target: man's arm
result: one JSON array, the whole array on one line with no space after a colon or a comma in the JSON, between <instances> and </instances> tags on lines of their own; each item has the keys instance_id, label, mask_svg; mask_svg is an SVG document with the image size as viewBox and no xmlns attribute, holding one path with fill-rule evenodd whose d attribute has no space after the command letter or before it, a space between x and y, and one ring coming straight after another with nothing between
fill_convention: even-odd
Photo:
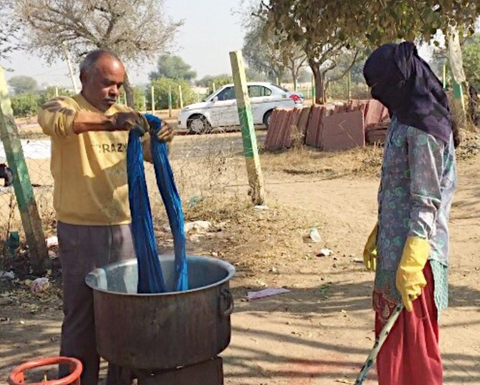
<instances>
[{"instance_id":1,"label":"man's arm","mask_svg":"<svg viewBox=\"0 0 480 385\"><path fill-rule=\"evenodd\" d=\"M40 110L38 114L38 121L45 134L52 136L66 137L75 134L79 134L90 131L127 131L138 126L144 134L148 129L148 124L139 113L131 111L117 113L111 116L106 116L100 113L89 111L78 111L74 100L70 98L61 97L53 99L45 104Z\"/></svg>"}]
</instances>

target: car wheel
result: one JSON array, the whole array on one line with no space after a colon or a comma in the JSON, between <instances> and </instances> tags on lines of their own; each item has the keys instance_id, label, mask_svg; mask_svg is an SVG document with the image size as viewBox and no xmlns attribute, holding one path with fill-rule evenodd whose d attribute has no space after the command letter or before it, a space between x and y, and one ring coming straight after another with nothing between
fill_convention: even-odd
<instances>
[{"instance_id":1,"label":"car wheel","mask_svg":"<svg viewBox=\"0 0 480 385\"><path fill-rule=\"evenodd\" d=\"M272 111L267 111L269 112L266 112L263 118L263 123L266 127L268 130L271 120Z\"/></svg>"},{"instance_id":2,"label":"car wheel","mask_svg":"<svg viewBox=\"0 0 480 385\"><path fill-rule=\"evenodd\" d=\"M190 133L198 134L209 133L211 130L211 126L207 119L202 115L194 115L187 119L187 127Z\"/></svg>"}]
</instances>

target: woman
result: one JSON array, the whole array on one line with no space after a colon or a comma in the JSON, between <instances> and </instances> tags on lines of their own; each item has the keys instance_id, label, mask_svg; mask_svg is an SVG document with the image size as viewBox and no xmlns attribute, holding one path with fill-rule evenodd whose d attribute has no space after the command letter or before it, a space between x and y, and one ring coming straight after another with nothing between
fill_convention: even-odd
<instances>
[{"instance_id":1,"label":"woman","mask_svg":"<svg viewBox=\"0 0 480 385\"><path fill-rule=\"evenodd\" d=\"M392 121L387 133L378 200L378 223L367 242L364 253L365 265L376 272L373 299L375 314L375 328L377 336L397 305L402 302L405 307L381 350L377 359L378 380L380 385L442 385L443 372L438 341L439 337L438 316L448 303L448 219L456 183L455 155L452 123L447 97L440 82L426 62L421 59L414 44L406 42L401 44L387 44L374 51L365 64L364 75L372 95L389 109Z\"/></svg>"}]
</instances>

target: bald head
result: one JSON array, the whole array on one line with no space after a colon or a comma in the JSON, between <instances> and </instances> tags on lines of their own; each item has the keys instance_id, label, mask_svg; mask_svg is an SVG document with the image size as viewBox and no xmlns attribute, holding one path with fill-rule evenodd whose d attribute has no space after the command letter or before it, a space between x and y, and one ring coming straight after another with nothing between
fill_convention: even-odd
<instances>
[{"instance_id":1,"label":"bald head","mask_svg":"<svg viewBox=\"0 0 480 385\"><path fill-rule=\"evenodd\" d=\"M80 66L80 78L82 85L82 94L87 100L91 104L96 108L103 112L107 111L116 101L118 97L125 78L125 69L120 59L112 52L105 50L96 50L91 52L85 57Z\"/></svg>"}]
</instances>

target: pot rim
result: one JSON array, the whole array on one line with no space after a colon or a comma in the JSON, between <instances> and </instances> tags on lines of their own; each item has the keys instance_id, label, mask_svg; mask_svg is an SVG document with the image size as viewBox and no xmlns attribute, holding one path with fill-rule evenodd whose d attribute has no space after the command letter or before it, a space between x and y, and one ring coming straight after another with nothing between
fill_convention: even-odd
<instances>
[{"instance_id":1,"label":"pot rim","mask_svg":"<svg viewBox=\"0 0 480 385\"><path fill-rule=\"evenodd\" d=\"M132 297L146 297L169 296L173 296L180 295L202 291L216 287L228 282L234 275L236 271L235 267L226 261L204 256L187 256L187 260L209 260L214 265L219 265L225 269L228 274L224 279L209 285L183 291L159 293L126 293L101 289L96 285L94 283L103 272L108 268L136 265L138 262L136 258L117 262L96 269L87 274L85 278L85 282L92 290L104 293ZM170 260L174 261L175 257L171 254L159 256L160 260Z\"/></svg>"}]
</instances>

